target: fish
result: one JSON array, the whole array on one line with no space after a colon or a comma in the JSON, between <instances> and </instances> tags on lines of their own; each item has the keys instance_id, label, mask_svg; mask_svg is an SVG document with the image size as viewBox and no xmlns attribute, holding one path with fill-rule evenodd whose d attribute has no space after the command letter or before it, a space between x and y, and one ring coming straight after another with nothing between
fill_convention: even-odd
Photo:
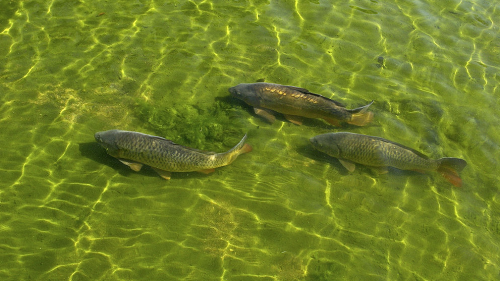
<instances>
[{"instance_id":1,"label":"fish","mask_svg":"<svg viewBox=\"0 0 500 281\"><path fill-rule=\"evenodd\" d=\"M288 86L277 84L260 82L258 83L243 83L228 89L231 95L243 101L254 108L254 112L273 124L275 120L275 112L282 113L288 121L298 125L302 124L302 117L311 118L320 118L334 126L341 126L341 122L359 126L364 126L373 120L373 112L366 111L373 101L366 105L355 109L347 109L339 102L311 92L306 89L293 86Z\"/></svg>"},{"instance_id":2,"label":"fish","mask_svg":"<svg viewBox=\"0 0 500 281\"><path fill-rule=\"evenodd\" d=\"M106 149L107 153L135 171L140 171L144 164L151 167L163 178L169 180L171 177L171 172L190 172L195 171L207 174L214 172L216 168L231 164L240 154L249 152L253 149L250 145L245 143L247 136L246 134L236 146L224 153L219 153L203 151L180 145L161 137L146 134L138 132L118 130L114 129L95 133L95 138L98 143Z\"/></svg>"},{"instance_id":3,"label":"fish","mask_svg":"<svg viewBox=\"0 0 500 281\"><path fill-rule=\"evenodd\" d=\"M374 168L380 173L388 173L387 167L393 167L402 170L410 170L424 173L430 171L437 171L447 180L456 187L462 186L462 180L458 173L462 171L468 163L464 160L459 158L445 157L438 159L432 159L421 153L413 149L380 137L344 132L337 133L329 133L320 135L310 138L311 145L317 150L339 159L340 163L350 172L355 171L355 163L362 164Z\"/></svg>"}]
</instances>

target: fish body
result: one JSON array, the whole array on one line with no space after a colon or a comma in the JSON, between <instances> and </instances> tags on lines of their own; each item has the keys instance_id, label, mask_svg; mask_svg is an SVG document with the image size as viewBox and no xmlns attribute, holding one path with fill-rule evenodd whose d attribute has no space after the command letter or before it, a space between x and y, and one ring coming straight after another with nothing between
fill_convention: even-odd
<instances>
[{"instance_id":1,"label":"fish body","mask_svg":"<svg viewBox=\"0 0 500 281\"><path fill-rule=\"evenodd\" d=\"M229 92L235 97L244 101L249 105L254 107L255 113L263 117L272 123L275 119L273 112L278 112L284 114L287 119L293 123L301 125L300 117L313 118L320 118L335 126L340 126L340 122L346 122L353 125L364 126L373 120L373 113L367 111L368 107L374 102L359 108L353 109L346 109L341 103L317 94L309 92L307 89L291 86L268 83L243 83L236 86L229 88Z\"/></svg>"},{"instance_id":2,"label":"fish body","mask_svg":"<svg viewBox=\"0 0 500 281\"><path fill-rule=\"evenodd\" d=\"M230 150L224 153L207 152L191 148L177 144L169 140L159 137L131 131L112 130L95 133L95 139L99 143L106 149L108 154L118 159L135 171L139 171L144 164L152 167L156 171L165 179L170 179L170 172L187 172L196 171L206 173L213 172L215 168L225 166L231 163L241 154L251 151L251 146L245 144L246 136L234 147Z\"/></svg>"},{"instance_id":3,"label":"fish body","mask_svg":"<svg viewBox=\"0 0 500 281\"><path fill-rule=\"evenodd\" d=\"M355 170L355 163L358 163L376 168L381 172L387 172L386 168L390 166L403 170L410 170L422 172L431 171L438 171L449 181L456 186L461 186L462 181L458 174L467 164L463 159L447 157L438 159L431 159L419 152L403 145L378 137L352 133L341 132L339 133L331 133L319 135L312 138L310 140L314 148L331 156L339 159L342 165L351 172Z\"/></svg>"}]
</instances>

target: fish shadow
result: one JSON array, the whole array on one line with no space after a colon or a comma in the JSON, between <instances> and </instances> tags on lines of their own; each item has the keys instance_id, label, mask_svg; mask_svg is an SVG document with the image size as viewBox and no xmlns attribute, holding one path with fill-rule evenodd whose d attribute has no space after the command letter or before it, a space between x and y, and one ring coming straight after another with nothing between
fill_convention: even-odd
<instances>
[{"instance_id":1,"label":"fish shadow","mask_svg":"<svg viewBox=\"0 0 500 281\"><path fill-rule=\"evenodd\" d=\"M152 177L156 177L163 180L150 166L144 165L142 169L138 172L133 171L129 167L122 163L117 159L107 154L105 149L101 147L98 143L94 142L89 142L85 143L79 143L79 150L82 156L101 164L105 165L114 169L121 175L126 177L132 174L139 174L145 176ZM201 173L195 172L188 172L178 173L172 172L172 179L204 178L211 175L206 175Z\"/></svg>"},{"instance_id":2,"label":"fish shadow","mask_svg":"<svg viewBox=\"0 0 500 281\"><path fill-rule=\"evenodd\" d=\"M112 168L117 171L123 176L127 176L135 172L133 171L127 166L123 164L117 159L107 154L105 149L101 147L98 143L94 142L89 142L85 143L79 143L79 150L81 155L96 162L107 166ZM146 172L144 168L138 173L145 174L150 175L150 176L154 175L154 171Z\"/></svg>"},{"instance_id":3,"label":"fish shadow","mask_svg":"<svg viewBox=\"0 0 500 281\"><path fill-rule=\"evenodd\" d=\"M330 156L326 154L316 150L309 145L299 145L296 149L297 153L307 158L320 162L329 164L335 168L340 174L344 175L348 175L349 173L336 158Z\"/></svg>"}]
</instances>

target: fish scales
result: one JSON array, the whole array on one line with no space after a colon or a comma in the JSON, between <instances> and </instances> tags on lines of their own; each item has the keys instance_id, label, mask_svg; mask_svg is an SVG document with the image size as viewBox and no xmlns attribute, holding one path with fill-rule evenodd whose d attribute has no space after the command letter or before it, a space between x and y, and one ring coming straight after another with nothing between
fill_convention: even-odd
<instances>
[{"instance_id":1,"label":"fish scales","mask_svg":"<svg viewBox=\"0 0 500 281\"><path fill-rule=\"evenodd\" d=\"M357 163L377 168L379 172L383 173L387 172L386 167L393 167L404 170L425 171L437 171L451 183L458 187L462 185L462 180L458 174L468 163L464 160L459 158L445 157L438 159L431 159L419 152L403 145L378 137L352 133L342 132L338 133L330 133L316 136L310 139L314 148L331 156L338 158L342 165L351 172L355 170L355 163Z\"/></svg>"},{"instance_id":2,"label":"fish scales","mask_svg":"<svg viewBox=\"0 0 500 281\"><path fill-rule=\"evenodd\" d=\"M209 170L230 164L239 154L251 151L251 147L244 143L246 139L246 135L235 147L224 153L207 152L180 145L166 139L137 132L116 130L95 133L96 140L107 150L108 154L120 160L134 169L132 165L135 163L147 165L162 171L173 172L185 172ZM139 166L136 170L141 170Z\"/></svg>"},{"instance_id":3,"label":"fish scales","mask_svg":"<svg viewBox=\"0 0 500 281\"><path fill-rule=\"evenodd\" d=\"M331 100L321 96L311 93L304 89L307 93L300 92L296 89L303 89L299 88L289 87L276 84L264 83L256 83L254 86L260 94L261 101L259 105L277 111L284 114L290 114L295 115L299 113L310 118L321 118L321 116L330 114L333 110L341 120L350 118L350 113L342 109ZM269 95L271 93L277 95Z\"/></svg>"},{"instance_id":4,"label":"fish scales","mask_svg":"<svg viewBox=\"0 0 500 281\"><path fill-rule=\"evenodd\" d=\"M364 126L373 120L373 113L367 110L371 103L362 107L354 109L346 109L343 105L338 102L320 95L310 92L306 89L297 87L270 83L242 83L229 89L229 92L235 97L242 100L254 108L256 114L273 123L275 119L274 112L282 113L291 122L300 125L302 122L299 117L314 118L320 118L335 126L339 126L341 122L346 122L353 125Z\"/></svg>"},{"instance_id":5,"label":"fish scales","mask_svg":"<svg viewBox=\"0 0 500 281\"><path fill-rule=\"evenodd\" d=\"M434 170L437 168L437 164L435 160L426 158L407 148L400 145L377 138L372 138L362 135L347 135L343 140L339 142L339 146L342 147L339 157L347 159L362 164L370 166L388 166L397 167L404 170L414 169L425 170Z\"/></svg>"},{"instance_id":6,"label":"fish scales","mask_svg":"<svg viewBox=\"0 0 500 281\"><path fill-rule=\"evenodd\" d=\"M121 147L118 157L133 160L160 169L173 172L180 171L196 171L196 170L213 168L221 165L228 160L223 155L212 153L202 153L198 151L184 147L162 138L147 135L139 133L128 132L123 134L123 137L117 140L117 145Z\"/></svg>"}]
</instances>

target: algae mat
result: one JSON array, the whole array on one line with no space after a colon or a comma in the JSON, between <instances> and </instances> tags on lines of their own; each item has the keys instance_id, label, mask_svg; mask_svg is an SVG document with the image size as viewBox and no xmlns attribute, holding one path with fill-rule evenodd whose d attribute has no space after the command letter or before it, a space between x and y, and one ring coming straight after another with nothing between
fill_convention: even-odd
<instances>
[{"instance_id":1,"label":"algae mat","mask_svg":"<svg viewBox=\"0 0 500 281\"><path fill-rule=\"evenodd\" d=\"M0 5L0 279L5 280L491 280L500 278L500 199L498 192L500 61L500 1L364 1L55 1L3 1ZM177 173L167 182L147 168L137 174L109 156L93 139L94 132L117 128L158 135L191 147L214 151L226 151L247 133L254 150L212 174ZM307 139L322 133L344 131L380 136L410 146L434 158L445 156L464 158L469 164L461 174L465 185L456 189L436 173L423 174L393 170L380 176L362 166L348 174L337 160L314 152ZM272 125L257 117L248 106L228 96L229 86L260 81L299 86L337 100L353 108L374 100L375 121L367 127L333 127L320 120L309 120L299 127L281 118Z\"/></svg>"}]
</instances>

